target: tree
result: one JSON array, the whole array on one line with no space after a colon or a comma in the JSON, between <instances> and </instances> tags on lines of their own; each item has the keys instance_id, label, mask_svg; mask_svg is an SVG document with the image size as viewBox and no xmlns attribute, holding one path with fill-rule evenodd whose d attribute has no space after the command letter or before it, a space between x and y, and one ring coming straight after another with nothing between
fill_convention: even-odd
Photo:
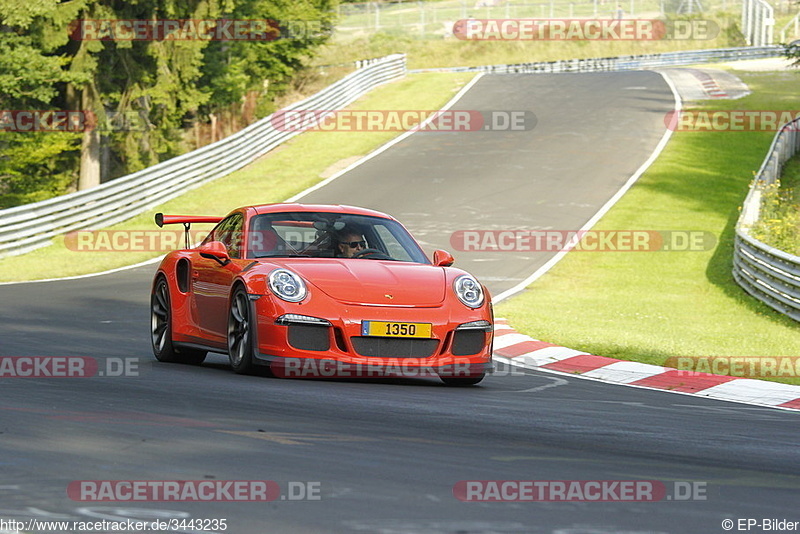
<instances>
[{"instance_id":1,"label":"tree","mask_svg":"<svg viewBox=\"0 0 800 534\"><path fill-rule=\"evenodd\" d=\"M792 61L792 66L796 67L800 67L800 40L797 40L785 45L785 51L784 53L786 58Z\"/></svg>"},{"instance_id":2,"label":"tree","mask_svg":"<svg viewBox=\"0 0 800 534\"><path fill-rule=\"evenodd\" d=\"M64 3L57 0L0 0L0 109L83 110L96 118L96 124L79 132L0 132L0 207L60 194L71 187L88 188L102 181L136 171L185 152L184 131L192 122L242 100L248 92L263 91L262 112L267 113L270 98L284 89L313 49L327 38L332 23L334 0L73 0ZM219 19L275 20L282 25L278 39L269 41L186 39L174 39L157 36L144 40L130 40L120 35L81 32L93 21L98 28L101 21L178 21Z\"/></svg>"},{"instance_id":3,"label":"tree","mask_svg":"<svg viewBox=\"0 0 800 534\"><path fill-rule=\"evenodd\" d=\"M27 130L19 131L14 111L49 111L58 102L65 84L82 82L87 79L80 73L69 71L69 59L52 52L54 35L45 30L57 24L57 18L69 15L68 10L58 6L56 0L42 0L32 3L21 3L10 0L1 0L0 5L0 112L3 116L0 125L0 207L40 200L61 193L75 182L80 133Z\"/></svg>"},{"instance_id":4,"label":"tree","mask_svg":"<svg viewBox=\"0 0 800 534\"><path fill-rule=\"evenodd\" d=\"M205 113L241 102L249 91L258 91L262 96L257 114L264 117L273 111L272 102L274 97L286 90L291 79L303 66L305 60L313 53L314 49L325 42L331 34L335 17L336 2L331 0L252 0L240 3L226 16L232 19L267 19L272 21L276 30L273 39L258 41L217 41L209 43L204 54L205 71L200 83L212 90L208 105L203 108Z\"/></svg>"}]
</instances>

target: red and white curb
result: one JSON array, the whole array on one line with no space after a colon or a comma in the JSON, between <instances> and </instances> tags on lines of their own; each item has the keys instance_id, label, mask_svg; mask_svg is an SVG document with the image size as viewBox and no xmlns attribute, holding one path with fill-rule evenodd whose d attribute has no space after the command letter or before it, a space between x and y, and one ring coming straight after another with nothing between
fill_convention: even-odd
<instances>
[{"instance_id":1,"label":"red and white curb","mask_svg":"<svg viewBox=\"0 0 800 534\"><path fill-rule=\"evenodd\" d=\"M706 94L711 98L728 98L729 96L719 85L715 79L709 73L696 69L688 69L695 77L698 80Z\"/></svg>"},{"instance_id":2,"label":"red and white curb","mask_svg":"<svg viewBox=\"0 0 800 534\"><path fill-rule=\"evenodd\" d=\"M800 386L760 380L693 372L594 355L536 340L515 330L503 318L495 321L495 333L493 351L494 357L509 364L525 368L636 387L655 389L676 393L697 395L715 399L790 410L800 410Z\"/></svg>"}]
</instances>

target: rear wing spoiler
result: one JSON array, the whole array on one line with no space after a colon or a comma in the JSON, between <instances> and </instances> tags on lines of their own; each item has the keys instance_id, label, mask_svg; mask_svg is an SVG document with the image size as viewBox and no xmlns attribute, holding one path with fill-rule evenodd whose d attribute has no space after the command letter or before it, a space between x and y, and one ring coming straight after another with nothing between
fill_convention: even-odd
<instances>
[{"instance_id":1,"label":"rear wing spoiler","mask_svg":"<svg viewBox=\"0 0 800 534\"><path fill-rule=\"evenodd\" d=\"M155 213L155 223L160 227L166 224L185 224L183 225L194 223L218 223L224 218L220 216L194 216L172 215L165 215L162 213Z\"/></svg>"},{"instance_id":2,"label":"rear wing spoiler","mask_svg":"<svg viewBox=\"0 0 800 534\"><path fill-rule=\"evenodd\" d=\"M185 231L185 248L191 248L189 232L192 223L212 223L216 224L224 218L220 216L194 216L172 215L165 215L159 212L155 214L155 222L158 227L162 227L166 224L183 224Z\"/></svg>"}]
</instances>

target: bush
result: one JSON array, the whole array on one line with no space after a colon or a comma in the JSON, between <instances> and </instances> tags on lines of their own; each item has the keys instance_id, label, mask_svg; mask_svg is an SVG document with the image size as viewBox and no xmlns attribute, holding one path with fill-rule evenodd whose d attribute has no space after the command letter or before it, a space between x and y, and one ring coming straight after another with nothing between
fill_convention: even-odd
<instances>
[{"instance_id":1,"label":"bush","mask_svg":"<svg viewBox=\"0 0 800 534\"><path fill-rule=\"evenodd\" d=\"M800 178L800 159L795 158L785 166L781 180L765 187L762 194L761 209L759 219L750 230L750 235L771 246L788 253L800 256L800 200L795 184Z\"/></svg>"}]
</instances>

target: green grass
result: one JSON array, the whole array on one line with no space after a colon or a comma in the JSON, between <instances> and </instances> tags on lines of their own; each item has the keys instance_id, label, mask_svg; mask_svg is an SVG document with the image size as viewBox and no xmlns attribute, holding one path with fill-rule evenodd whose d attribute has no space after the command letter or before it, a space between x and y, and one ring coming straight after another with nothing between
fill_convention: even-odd
<instances>
[{"instance_id":1,"label":"green grass","mask_svg":"<svg viewBox=\"0 0 800 534\"><path fill-rule=\"evenodd\" d=\"M711 232L719 239L713 250L689 252L571 253L529 290L499 305L497 315L508 317L518 329L537 338L597 354L657 364L675 356L800 356L798 324L753 300L734 283L731 276L733 228L753 173L761 164L773 133L732 132L728 133L675 133L665 152L637 184L598 224L597 229L682 230ZM238 205L281 201L310 186L391 139L395 133L305 133L240 171L190 192L110 230L154 229L153 212L222 215ZM362 57L378 56L404 49L410 53L410 67L497 63L649 52L648 43L635 43L635 50L625 43L546 43L440 43L403 37L395 41L388 33L329 47L319 64L351 59L355 45ZM149 259L154 253L81 253L69 251L59 237L54 245L19 257L0 259L0 281L48 278L101 271ZM473 76L466 74L416 74L373 91L351 107L361 109L438 109ZM755 93L738 101L715 101L706 107L717 109L796 109L797 73L738 73ZM698 48L697 43L687 42L687 48Z\"/></svg>"},{"instance_id":2,"label":"green grass","mask_svg":"<svg viewBox=\"0 0 800 534\"><path fill-rule=\"evenodd\" d=\"M775 132L676 132L656 162L594 228L612 230L683 230L712 232L718 239L712 250L684 252L572 252L524 292L498 305L495 315L505 317L519 330L535 338L595 354L661 365L671 356L800 356L800 325L752 299L734 283L731 273L734 226L750 182L764 157ZM713 101L699 109L794 109L797 105L796 92L798 73L737 73L755 93L737 101ZM800 379L792 378L780 381L800 384Z\"/></svg>"},{"instance_id":3,"label":"green grass","mask_svg":"<svg viewBox=\"0 0 800 534\"><path fill-rule=\"evenodd\" d=\"M703 46L728 46L737 35L724 33L714 41L603 42L465 42L454 39L420 39L402 29L357 38L335 39L321 50L315 65L342 65L309 70L299 77L294 91L281 99L280 104L305 96L325 82L344 75L349 69L343 66L358 58L377 57L401 51L408 53L409 68L504 63L654 52L676 49L691 49ZM316 183L329 167L365 154L389 140L395 133L315 133L298 137L256 163L230 176L213 182L108 230L153 230L152 213L156 211L179 213L208 213L221 214L238 205L253 202L278 202ZM0 259L0 282L77 275L110 269L143 261L154 257L153 253L137 252L101 253L69 251L59 236L51 246L17 257ZM362 99L355 107L378 109L436 109L472 76L458 74L442 74L433 76L411 76L406 80L379 89ZM714 17L727 27L734 23L736 16L718 14ZM440 7L459 3L443 1L436 4Z\"/></svg>"},{"instance_id":4,"label":"green grass","mask_svg":"<svg viewBox=\"0 0 800 534\"><path fill-rule=\"evenodd\" d=\"M123 223L104 229L109 231L158 230L153 221L154 213L222 215L241 205L280 202L302 191L377 148L397 136L397 132L309 132L298 136L243 169L198 188ZM155 258L160 253L131 251L101 252L75 251L65 246L63 237L57 237L52 245L23 255L0 259L0 282L71 276L103 271ZM408 76L401 80L377 88L354 103L351 109L406 109L429 110L440 109L474 74L427 73Z\"/></svg>"},{"instance_id":5,"label":"green grass","mask_svg":"<svg viewBox=\"0 0 800 534\"><path fill-rule=\"evenodd\" d=\"M381 5L378 14L372 6L365 10L363 5L355 6L344 4L339 6L340 19L337 25L337 35L361 34L382 29L401 29L410 34L432 35L443 30L444 24L471 17L482 19L525 18L610 18L616 15L617 2L608 2L602 5L591 2L564 2L516 4L511 2L500 5L475 8L473 2L467 3L462 0L405 4ZM635 3L635 13L630 13L630 2L624 2L625 15L638 18L653 17L660 13L660 0L640 0Z\"/></svg>"},{"instance_id":6,"label":"green grass","mask_svg":"<svg viewBox=\"0 0 800 534\"><path fill-rule=\"evenodd\" d=\"M356 34L337 33L333 39L319 50L314 60L314 65L336 65L351 62L356 59L363 59L401 52L407 53L409 69L507 64L577 58L608 57L624 55L659 53L671 51L744 46L744 40L738 27L741 17L739 12L708 12L696 17L713 21L720 27L720 31L713 39L683 40L623 41L463 41L452 36L444 37L445 31L439 37L423 36L404 28L388 28ZM453 18L448 22L453 23L458 18Z\"/></svg>"}]
</instances>

